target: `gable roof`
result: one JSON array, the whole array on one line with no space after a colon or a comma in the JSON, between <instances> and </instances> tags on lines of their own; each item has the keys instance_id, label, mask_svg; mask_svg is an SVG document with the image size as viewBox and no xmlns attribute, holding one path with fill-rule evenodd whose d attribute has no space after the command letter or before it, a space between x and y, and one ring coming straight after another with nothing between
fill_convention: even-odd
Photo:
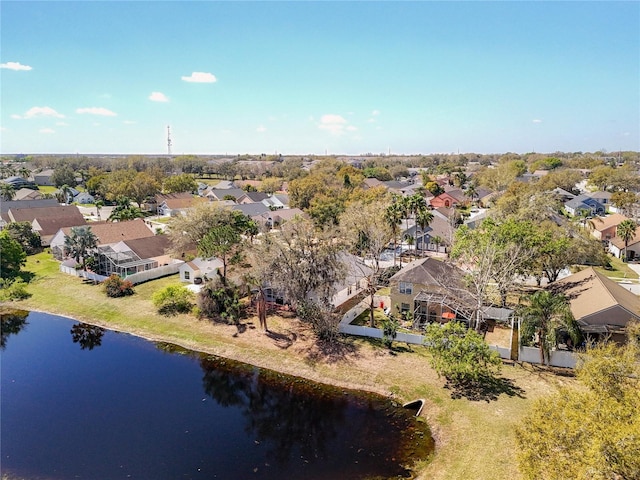
<instances>
[{"instance_id":1,"label":"gable roof","mask_svg":"<svg viewBox=\"0 0 640 480\"><path fill-rule=\"evenodd\" d=\"M169 249L170 243L169 238L165 235L154 235L156 236L125 240L125 243L132 251L142 259L146 259L165 255L167 250Z\"/></svg>"},{"instance_id":2,"label":"gable roof","mask_svg":"<svg viewBox=\"0 0 640 480\"><path fill-rule=\"evenodd\" d=\"M40 191L27 188L20 188L15 192L14 197L15 200L38 199L42 198L42 195Z\"/></svg>"},{"instance_id":3,"label":"gable roof","mask_svg":"<svg viewBox=\"0 0 640 480\"><path fill-rule=\"evenodd\" d=\"M268 198L270 196L269 195L263 192L245 192L241 197L237 198L238 203L244 199L248 199L252 202L257 203L255 202L260 202Z\"/></svg>"},{"instance_id":4,"label":"gable roof","mask_svg":"<svg viewBox=\"0 0 640 480\"><path fill-rule=\"evenodd\" d=\"M611 227L617 226L623 221L629 219L623 215L618 213L614 213L603 217L598 216L593 218L592 223L594 230L601 231L605 230Z\"/></svg>"},{"instance_id":5,"label":"gable roof","mask_svg":"<svg viewBox=\"0 0 640 480\"><path fill-rule=\"evenodd\" d=\"M241 211L245 215L252 217L257 216L270 211L269 207L260 202L256 203L252 203L235 205L231 206L232 210Z\"/></svg>"},{"instance_id":6,"label":"gable roof","mask_svg":"<svg viewBox=\"0 0 640 480\"><path fill-rule=\"evenodd\" d=\"M623 239L618 236L614 236L609 242L618 248L621 249L625 248L625 243ZM635 234L633 238L629 240L628 245L629 246L635 245L636 243L640 242L640 226L638 226L635 231Z\"/></svg>"},{"instance_id":7,"label":"gable roof","mask_svg":"<svg viewBox=\"0 0 640 480\"><path fill-rule=\"evenodd\" d=\"M7 214L10 209L27 208L48 207L55 206L59 205L56 199L53 198L49 199L26 200L4 201L0 201L0 213L5 221L9 221Z\"/></svg>"},{"instance_id":8,"label":"gable roof","mask_svg":"<svg viewBox=\"0 0 640 480\"><path fill-rule=\"evenodd\" d=\"M53 235L58 232L61 228L68 227L82 226L87 224L86 220L81 215L82 219L75 216L62 216L64 217L42 218L36 218L32 223L32 227L42 236L46 236Z\"/></svg>"},{"instance_id":9,"label":"gable roof","mask_svg":"<svg viewBox=\"0 0 640 480\"><path fill-rule=\"evenodd\" d=\"M77 206L73 205L57 205L55 206L50 206L31 208L11 208L8 212L9 219L16 222L25 221L33 222L34 219L48 219L64 217L75 217L79 225L84 224L84 218Z\"/></svg>"},{"instance_id":10,"label":"gable roof","mask_svg":"<svg viewBox=\"0 0 640 480\"><path fill-rule=\"evenodd\" d=\"M198 202L204 201L204 199L197 197L191 196L188 198L172 198L166 199L160 204L165 204L170 210L174 210L185 209L193 207Z\"/></svg>"},{"instance_id":11,"label":"gable roof","mask_svg":"<svg viewBox=\"0 0 640 480\"><path fill-rule=\"evenodd\" d=\"M390 278L390 282L406 282L415 284L439 286L452 285L460 286L462 284L463 272L452 264L435 259L431 257L423 259L419 259L412 261Z\"/></svg>"},{"instance_id":12,"label":"gable roof","mask_svg":"<svg viewBox=\"0 0 640 480\"><path fill-rule=\"evenodd\" d=\"M579 321L619 305L640 320L640 298L604 275L589 267L582 271L557 281L552 287L553 292L563 293L568 298L574 318Z\"/></svg>"},{"instance_id":13,"label":"gable roof","mask_svg":"<svg viewBox=\"0 0 640 480\"><path fill-rule=\"evenodd\" d=\"M134 219L134 220L119 222L94 222L87 226L91 227L91 231L95 234L98 239L98 246L106 245L134 239L154 237L154 233L149 228L142 219ZM67 236L70 234L71 228L62 228L63 233Z\"/></svg>"}]
</instances>

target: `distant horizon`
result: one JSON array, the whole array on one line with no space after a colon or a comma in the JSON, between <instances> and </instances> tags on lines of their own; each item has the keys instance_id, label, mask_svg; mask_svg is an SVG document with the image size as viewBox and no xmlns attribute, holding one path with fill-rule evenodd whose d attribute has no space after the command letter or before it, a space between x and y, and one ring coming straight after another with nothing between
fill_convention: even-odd
<instances>
[{"instance_id":1,"label":"distant horizon","mask_svg":"<svg viewBox=\"0 0 640 480\"><path fill-rule=\"evenodd\" d=\"M312 2L219 2L215 1L159 2L120 1L116 2L54 1L41 2L0 2L1 58L0 152L33 152L103 154L162 155L167 153L167 125L171 127L172 155L259 154L362 156L366 151L400 155L512 152L640 151L640 2L519 2Z\"/></svg>"}]
</instances>

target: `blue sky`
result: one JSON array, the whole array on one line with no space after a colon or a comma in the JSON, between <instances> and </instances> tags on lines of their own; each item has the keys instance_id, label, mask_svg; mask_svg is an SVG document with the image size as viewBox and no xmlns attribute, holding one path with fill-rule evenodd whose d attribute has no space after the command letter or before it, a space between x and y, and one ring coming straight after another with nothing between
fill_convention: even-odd
<instances>
[{"instance_id":1,"label":"blue sky","mask_svg":"<svg viewBox=\"0 0 640 480\"><path fill-rule=\"evenodd\" d=\"M324 154L472 152L476 153L640 150L640 2L150 2L16 2L1 1L0 112L2 153L166 153L166 126L171 125L174 154L241 154L245 153Z\"/></svg>"}]
</instances>

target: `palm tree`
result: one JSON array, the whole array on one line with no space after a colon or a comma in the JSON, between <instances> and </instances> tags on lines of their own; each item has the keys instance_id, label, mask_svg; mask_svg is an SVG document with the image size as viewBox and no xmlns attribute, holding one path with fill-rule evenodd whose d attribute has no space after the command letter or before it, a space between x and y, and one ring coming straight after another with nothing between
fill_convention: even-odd
<instances>
[{"instance_id":1,"label":"palm tree","mask_svg":"<svg viewBox=\"0 0 640 480\"><path fill-rule=\"evenodd\" d=\"M60 191L64 200L64 201L60 203L65 203L70 204L73 199L73 197L71 187L68 186L70 185L65 184L60 187Z\"/></svg>"},{"instance_id":2,"label":"palm tree","mask_svg":"<svg viewBox=\"0 0 640 480\"><path fill-rule=\"evenodd\" d=\"M625 243L625 252L623 257L623 261L628 259L628 253L627 251L629 242L635 237L637 228L636 223L632 220L628 219L623 221L617 226L616 233Z\"/></svg>"},{"instance_id":3,"label":"palm tree","mask_svg":"<svg viewBox=\"0 0 640 480\"><path fill-rule=\"evenodd\" d=\"M419 227L423 234L422 237L422 244L424 250L424 232L428 227L433 220L433 214L427 207L425 201L425 205L419 209L416 213L416 225Z\"/></svg>"},{"instance_id":4,"label":"palm tree","mask_svg":"<svg viewBox=\"0 0 640 480\"><path fill-rule=\"evenodd\" d=\"M27 167L23 166L19 168L18 173L22 178L26 179L30 176L31 172Z\"/></svg>"},{"instance_id":5,"label":"palm tree","mask_svg":"<svg viewBox=\"0 0 640 480\"><path fill-rule=\"evenodd\" d=\"M394 267L396 264L396 256L398 229L398 225L400 225L402 221L402 209L399 202L397 197L394 197L393 202L387 208L385 212L385 218L391 229L393 237L394 255Z\"/></svg>"},{"instance_id":6,"label":"palm tree","mask_svg":"<svg viewBox=\"0 0 640 480\"><path fill-rule=\"evenodd\" d=\"M144 217L144 214L141 209L131 204L129 199L125 197L120 197L117 204L108 219L108 221L122 221L131 220Z\"/></svg>"},{"instance_id":7,"label":"palm tree","mask_svg":"<svg viewBox=\"0 0 640 480\"><path fill-rule=\"evenodd\" d=\"M65 240L63 250L65 255L73 257L76 263L81 263L83 269L86 269L86 258L97 246L98 239L95 234L91 231L91 226L85 227L72 227L69 235L65 237Z\"/></svg>"},{"instance_id":8,"label":"palm tree","mask_svg":"<svg viewBox=\"0 0 640 480\"><path fill-rule=\"evenodd\" d=\"M0 182L0 198L5 201L11 201L14 197L16 192L14 186L8 183L2 182Z\"/></svg>"},{"instance_id":9,"label":"palm tree","mask_svg":"<svg viewBox=\"0 0 640 480\"><path fill-rule=\"evenodd\" d=\"M95 203L97 216L99 220L101 219L100 212L101 208L104 207L104 201L100 200L97 200Z\"/></svg>"},{"instance_id":10,"label":"palm tree","mask_svg":"<svg viewBox=\"0 0 640 480\"><path fill-rule=\"evenodd\" d=\"M578 345L582 339L582 335L570 309L569 302L565 296L544 290L540 290L532 294L529 298L529 304L521 309L520 315L522 320L521 333L523 344L527 343L537 336L540 352L540 363L549 363L551 349L558 346L558 334L564 332L568 334L574 345Z\"/></svg>"}]
</instances>

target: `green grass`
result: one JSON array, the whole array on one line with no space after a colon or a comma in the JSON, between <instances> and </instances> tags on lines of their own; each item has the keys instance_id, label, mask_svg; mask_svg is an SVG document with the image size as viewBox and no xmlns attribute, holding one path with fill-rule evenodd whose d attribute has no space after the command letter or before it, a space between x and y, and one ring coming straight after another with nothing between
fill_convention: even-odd
<instances>
[{"instance_id":1,"label":"green grass","mask_svg":"<svg viewBox=\"0 0 640 480\"><path fill-rule=\"evenodd\" d=\"M370 322L370 311L368 308L355 318L351 323L351 325L360 326L369 326ZM374 310L374 320L379 327L381 321L385 319L386 317L383 310L377 307Z\"/></svg>"},{"instance_id":2,"label":"green grass","mask_svg":"<svg viewBox=\"0 0 640 480\"><path fill-rule=\"evenodd\" d=\"M638 274L633 270L625 263L621 259L611 256L609 258L612 269L606 269L602 267L594 267L597 271L607 276L608 277L618 279L622 278L629 279L638 279Z\"/></svg>"}]
</instances>

